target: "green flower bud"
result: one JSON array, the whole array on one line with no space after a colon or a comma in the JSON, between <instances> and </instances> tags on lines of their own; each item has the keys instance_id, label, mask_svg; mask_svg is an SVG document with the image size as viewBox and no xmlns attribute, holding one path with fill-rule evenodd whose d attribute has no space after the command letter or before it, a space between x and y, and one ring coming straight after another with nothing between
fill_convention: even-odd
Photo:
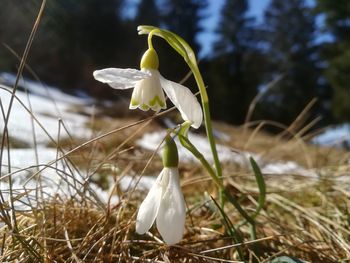
<instances>
[{"instance_id":1,"label":"green flower bud","mask_svg":"<svg viewBox=\"0 0 350 263\"><path fill-rule=\"evenodd\" d=\"M158 56L154 48L149 48L144 54L142 57L140 64L140 68L142 69L145 68L149 69L153 69L157 70L159 66L159 61Z\"/></svg>"},{"instance_id":2,"label":"green flower bud","mask_svg":"<svg viewBox=\"0 0 350 263\"><path fill-rule=\"evenodd\" d=\"M178 163L179 161L178 156L178 152L176 144L172 138L171 139L170 135L167 135L165 139L165 145L163 151L163 166L166 167L178 167Z\"/></svg>"}]
</instances>

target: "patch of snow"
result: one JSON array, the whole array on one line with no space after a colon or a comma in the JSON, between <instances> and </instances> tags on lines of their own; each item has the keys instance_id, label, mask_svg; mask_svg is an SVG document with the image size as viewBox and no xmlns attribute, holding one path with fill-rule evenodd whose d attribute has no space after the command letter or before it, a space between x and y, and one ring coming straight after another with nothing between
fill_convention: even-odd
<instances>
[{"instance_id":1,"label":"patch of snow","mask_svg":"<svg viewBox=\"0 0 350 263\"><path fill-rule=\"evenodd\" d=\"M222 140L222 141L227 142L230 140L230 136L229 135L214 128L213 130L213 134L216 140L217 139ZM164 117L162 120L167 128L173 128L177 126L171 119Z\"/></svg>"},{"instance_id":2,"label":"patch of snow","mask_svg":"<svg viewBox=\"0 0 350 263\"><path fill-rule=\"evenodd\" d=\"M37 190L42 186L44 198L48 198L58 194L62 196L76 196L86 189L87 174L77 170L64 160L55 161L61 154L57 154L57 149L47 147L48 143L72 136L78 138L89 138L91 131L85 126L90 121L89 117L70 112L70 108L77 106L87 108L92 101L89 97L81 98L72 96L52 87L45 87L40 83L28 80L22 79L16 92L16 97L13 102L7 127L11 143L16 142L26 148L10 148L10 163L9 163L6 147L0 164L2 170L0 185L2 196L6 201L9 197L9 191L10 187L8 179L10 174L14 191L14 196L19 195L23 196L16 203L16 207L28 207L29 202L35 206L37 199ZM12 88L0 84L0 98L2 110L0 117L0 135L4 132L4 117L7 113L12 94ZM15 76L7 73L0 73L0 83L12 86L15 80ZM94 184L90 182L90 187L102 201L106 202L107 194ZM43 171L37 174L37 171L45 167ZM8 162L12 168L8 170Z\"/></svg>"},{"instance_id":3,"label":"patch of snow","mask_svg":"<svg viewBox=\"0 0 350 263\"><path fill-rule=\"evenodd\" d=\"M335 126L327 129L322 133L315 137L312 141L314 143L320 145L327 146L331 146L341 148L350 149L350 124L344 124L342 125Z\"/></svg>"},{"instance_id":4,"label":"patch of snow","mask_svg":"<svg viewBox=\"0 0 350 263\"><path fill-rule=\"evenodd\" d=\"M50 162L51 161L56 159L57 151L56 149L43 147L37 147L36 152L34 149L30 148L23 148L11 149L10 152L10 158L11 168L14 169L21 169L21 168L34 166L38 164L46 164ZM2 163L4 165L8 163L7 153L7 149L5 147ZM36 153L38 158L38 163L36 163Z\"/></svg>"},{"instance_id":5,"label":"patch of snow","mask_svg":"<svg viewBox=\"0 0 350 263\"><path fill-rule=\"evenodd\" d=\"M52 101L69 103L79 105L84 105L89 104L95 102L92 98L81 92L76 92L78 96L74 96L63 92L57 88L52 86L48 86L42 83L24 78L20 78L18 85L18 89L22 91L26 91L32 94L43 97ZM16 75L12 73L2 72L0 75L0 83L10 87L14 86L16 79Z\"/></svg>"},{"instance_id":6,"label":"patch of snow","mask_svg":"<svg viewBox=\"0 0 350 263\"><path fill-rule=\"evenodd\" d=\"M45 87L41 84L33 81L22 79L19 84L20 88L16 92L16 98L13 102L8 125L8 133L11 140L16 140L24 143L26 148L13 148L9 149L10 163L8 159L8 149L4 149L3 157L0 161L1 169L0 189L2 196L6 202L10 197L9 177L11 176L13 196L21 196L15 203L16 209L30 209L30 205L36 207L38 200L38 189L43 189L43 198L51 198L57 195L69 197L78 196L87 189L85 183L89 183L89 195L103 205L110 204L116 204L119 200L118 196L110 194L114 187L112 179L107 191L102 189L96 184L90 181L88 173L77 170L63 159L56 161L62 154L57 149L46 147L51 141L50 137L57 141L58 137L62 139L70 136L82 138L89 138L91 131L85 125L90 119L86 116L70 112L72 106L84 107L84 112L92 112L94 108L88 106L92 99L71 96L53 87ZM7 113L13 90L9 87L15 83L15 76L7 73L0 73L0 82L9 86L0 85L0 95L1 105L4 111L1 115L0 128L1 133L4 128L4 117ZM126 191L135 186L139 189L147 190L155 183L156 176L133 177L126 175L118 181L122 190ZM59 129L59 124L62 119L69 133L63 128ZM36 173L44 167L46 168L41 173ZM42 125L36 123L33 117ZM31 124L34 120L34 130ZM9 164L12 169L7 169Z\"/></svg>"},{"instance_id":7,"label":"patch of snow","mask_svg":"<svg viewBox=\"0 0 350 263\"><path fill-rule=\"evenodd\" d=\"M43 197L47 199L57 195L69 197L78 196L87 189L86 184L89 179L87 174L75 169L64 160L54 161L63 154L57 154L56 149L39 147L36 152L32 149L10 149L10 156L11 173L8 173L8 161L6 148L3 158L2 167L2 173L0 183L1 194L6 201L9 197L9 191L10 187L8 179L11 175L12 183L12 187L14 190L14 196L23 195L16 203L16 208L20 209L28 209L29 202L35 206L37 199L36 200L37 189L43 189ZM103 190L96 184L89 182L89 194L94 193L93 195L98 197L99 202L106 204L109 198L109 192ZM118 202L118 197L112 195L111 204ZM46 168L39 173L36 172L45 167ZM36 162L36 155L38 158L38 162Z\"/></svg>"},{"instance_id":8,"label":"patch of snow","mask_svg":"<svg viewBox=\"0 0 350 263\"><path fill-rule=\"evenodd\" d=\"M145 149L152 151L156 150L159 145L166 135L166 131L158 131L160 132L155 132L144 134L144 136L136 142L137 145ZM207 160L212 162L213 159L210 146L206 138L197 134L189 133L189 138L191 142L204 156ZM231 148L221 145L217 144L217 149L219 157L222 162L236 162L243 163L243 157L239 154L233 152ZM181 144L176 137L175 141L178 147L180 161L181 160L188 162L199 162L188 150L181 146ZM247 154L252 155L251 152Z\"/></svg>"},{"instance_id":9,"label":"patch of snow","mask_svg":"<svg viewBox=\"0 0 350 263\"><path fill-rule=\"evenodd\" d=\"M129 176L124 176L119 182L123 191L127 191L134 188L136 186L137 189L142 190L148 190L152 187L156 180L156 176L143 176L140 178Z\"/></svg>"},{"instance_id":10,"label":"patch of snow","mask_svg":"<svg viewBox=\"0 0 350 263\"><path fill-rule=\"evenodd\" d=\"M244 166L249 166L249 157L253 157L260 167L263 173L280 174L296 174L306 176L317 176L314 172L308 170L292 161L284 162L268 162L259 155L254 153L241 151L239 152L229 147L223 145L217 144L217 149L220 161L230 163L235 163ZM151 151L155 151L163 140L166 134L165 130L160 132L155 132L144 134L144 136L136 142L138 146ZM203 136L191 133L189 133L189 139L194 146L198 149L209 162L213 162L213 158L208 140ZM181 146L180 143L176 137L175 141L178 147L179 157L180 161L187 162L199 162L188 150ZM161 150L157 153L161 155Z\"/></svg>"},{"instance_id":11,"label":"patch of snow","mask_svg":"<svg viewBox=\"0 0 350 263\"><path fill-rule=\"evenodd\" d=\"M213 133L214 137L221 140L225 142L228 142L230 140L230 136L223 132L219 131L215 129L213 129Z\"/></svg>"},{"instance_id":12,"label":"patch of snow","mask_svg":"<svg viewBox=\"0 0 350 263\"><path fill-rule=\"evenodd\" d=\"M87 138L88 133L88 129L85 124L89 121L88 117L69 112L69 109L72 104L67 102L59 102L53 103L50 99L32 94L27 94L24 92L19 90L15 93L18 99L15 99L10 113L10 117L8 125L8 132L11 138L15 138L32 146L34 145L33 138L34 133L38 145L45 145L52 141L48 135L48 134L56 141L58 137L63 138L68 136L67 132L61 127L61 132L59 135L59 122L64 119L64 123L68 130L69 134L76 137L83 138ZM0 99L6 115L11 97L11 89L0 89ZM34 121L34 132L32 126L33 115L39 122L43 126L41 127ZM1 115L0 130L2 131L4 127L4 119ZM25 107L30 108L31 105L31 113L27 111ZM62 118L61 112L65 116ZM20 102L21 102L25 105L23 106Z\"/></svg>"},{"instance_id":13,"label":"patch of snow","mask_svg":"<svg viewBox=\"0 0 350 263\"><path fill-rule=\"evenodd\" d=\"M68 170L68 168L64 162L60 161L54 163L51 161L56 160L56 150L49 148L38 147L36 154L34 149L10 149L10 161L11 173L8 173L8 162L7 149L5 149L2 162L2 173L1 188L3 192L9 189L9 183L7 179L11 176L13 188L17 189L16 194L20 194L25 193L29 189L33 190L23 198L28 200L32 198L35 205L35 197L36 189L39 189L39 185L42 186L44 197L50 197L55 196L56 193L69 195L73 189L73 185L82 189L84 180L75 170L72 176L68 176L68 174L72 174L72 170ZM36 172L40 169L46 167L46 169L36 175ZM5 200L9 193L5 194ZM38 158L38 163L36 160L36 155Z\"/></svg>"},{"instance_id":14,"label":"patch of snow","mask_svg":"<svg viewBox=\"0 0 350 263\"><path fill-rule=\"evenodd\" d=\"M111 176L109 179L109 190L103 190L97 185L89 180L89 175L81 171L76 170L64 160L54 161L59 157L63 155L52 148L38 147L36 150L27 148L23 149L10 149L10 160L11 172L9 175L7 148L4 153L2 164L2 171L0 183L0 189L5 202L10 198L10 187L8 179L11 174L13 196L23 196L15 202L16 208L21 210L30 209L29 204L36 207L37 201L37 189L43 188L43 198L48 199L58 195L67 197L78 196L86 190L86 182L89 182L89 191L88 195L91 195L104 205L108 204L113 205L119 203L119 197L114 194L111 196L114 184ZM141 190L149 190L156 180L156 176L146 176L138 177L126 175L121 178L118 182L123 191L127 191L135 187ZM38 174L35 173L45 167L47 167Z\"/></svg>"},{"instance_id":15,"label":"patch of snow","mask_svg":"<svg viewBox=\"0 0 350 263\"><path fill-rule=\"evenodd\" d=\"M261 168L262 173L269 174L293 174L305 176L310 177L315 177L317 176L315 172L306 169L296 163L292 161L286 161L288 162L283 162L269 163L265 165Z\"/></svg>"}]
</instances>

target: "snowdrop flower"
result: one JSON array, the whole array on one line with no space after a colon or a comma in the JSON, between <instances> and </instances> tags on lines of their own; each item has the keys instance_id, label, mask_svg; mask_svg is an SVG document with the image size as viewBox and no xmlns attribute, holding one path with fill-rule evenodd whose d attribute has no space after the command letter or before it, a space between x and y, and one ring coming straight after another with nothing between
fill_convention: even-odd
<instances>
[{"instance_id":1,"label":"snowdrop flower","mask_svg":"<svg viewBox=\"0 0 350 263\"><path fill-rule=\"evenodd\" d=\"M158 229L164 241L169 245L175 244L181 241L183 235L185 222L186 210L184 198L180 186L178 168L178 157L176 145L170 137L167 137L163 155L163 161L164 167L156 180L155 184L151 188L148 194L142 203L137 214L136 225L136 232L140 234L146 233L151 227L155 220Z\"/></svg>"},{"instance_id":2,"label":"snowdrop flower","mask_svg":"<svg viewBox=\"0 0 350 263\"><path fill-rule=\"evenodd\" d=\"M157 53L151 46L144 54L141 60L140 66L141 70L134 69L108 68L94 71L93 75L95 79L101 82L106 83L113 88L118 89L125 89L134 88L131 99L129 108L134 109L138 108L145 111L151 109L158 112L161 109L166 109L166 104L164 92L180 112L183 119L192 123L192 127L199 128L202 122L203 116L201 107L197 99L188 88L184 86L166 79L158 71L159 62Z\"/></svg>"}]
</instances>

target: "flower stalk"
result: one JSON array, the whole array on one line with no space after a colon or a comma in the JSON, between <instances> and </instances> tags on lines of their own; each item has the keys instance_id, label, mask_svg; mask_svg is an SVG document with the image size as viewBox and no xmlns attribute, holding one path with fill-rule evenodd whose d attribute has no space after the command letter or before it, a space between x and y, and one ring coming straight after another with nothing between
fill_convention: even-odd
<instances>
[{"instance_id":1,"label":"flower stalk","mask_svg":"<svg viewBox=\"0 0 350 263\"><path fill-rule=\"evenodd\" d=\"M222 174L222 169L217 150L211 121L209 105L209 101L205 85L202 76L198 67L197 61L193 51L189 45L180 37L170 32L165 30L161 30L157 28L145 26L138 27L140 34L144 33L148 33L148 43L149 47L153 47L152 43L152 39L153 35L159 36L165 39L184 59L186 63L187 63L193 74L200 93L202 105L204 116L205 127L207 136L210 146L213 157L215 169L215 173L213 173L212 169L208 169L207 163L202 163L208 172L219 187L219 193L220 203L223 208L224 204L224 190Z\"/></svg>"},{"instance_id":2,"label":"flower stalk","mask_svg":"<svg viewBox=\"0 0 350 263\"><path fill-rule=\"evenodd\" d=\"M180 127L179 134L179 139L182 145L192 153L202 164L212 178L218 188L220 203L220 209L224 211L225 200L229 201L238 211L245 220L244 224L247 223L250 225L252 239L256 239L255 218L259 213L265 202L266 189L265 186L264 179L258 166L252 158L250 160L256 179L259 189L259 205L256 211L251 216L243 209L239 203L224 187L222 173L222 169L217 150L211 121L208 97L202 76L199 70L195 54L187 42L177 35L169 31L150 26L139 26L138 29L139 34L148 34L148 41L152 46L152 39L153 35L160 37L167 41L169 45L183 57L193 74L200 92L201 99L204 117L205 127L207 136L210 146L214 162L215 170L190 141L187 136L188 130L190 125L187 121Z\"/></svg>"},{"instance_id":3,"label":"flower stalk","mask_svg":"<svg viewBox=\"0 0 350 263\"><path fill-rule=\"evenodd\" d=\"M192 71L199 89L201 98L204 116L205 127L207 136L210 146L213 157L216 172L216 176L219 180L222 186L219 190L219 194L220 204L223 209L224 206L225 199L224 201L222 169L218 154L216 147L215 139L213 134L213 130L211 121L209 105L209 101L205 85L197 64L190 63L189 66Z\"/></svg>"},{"instance_id":4,"label":"flower stalk","mask_svg":"<svg viewBox=\"0 0 350 263\"><path fill-rule=\"evenodd\" d=\"M130 109L140 109L146 111L150 109L156 111L167 108L164 92L179 111L184 121L177 133L180 143L198 159L212 178L218 189L220 204L219 209L225 219L226 217L224 207L226 200L233 205L245 220L243 224L249 223L250 227L252 240L256 238L255 218L264 206L265 201L266 189L263 176L258 166L251 157L250 161L259 189L258 207L254 213L250 214L243 209L237 199L228 192L223 183L222 168L219 158L213 131L209 106L209 99L203 79L199 69L196 57L191 47L179 36L169 31L150 26L138 26L139 34L148 34L148 47L140 62L140 70L134 69L109 68L95 71L93 74L96 80L103 82L116 89L125 89L134 88L130 102ZM173 130L165 137L165 145L163 153L163 163L164 167L139 209L136 221L136 232L143 234L147 232L155 221L160 234L168 245L180 242L183 236L186 212L186 208L179 181L178 166L178 156L176 144L169 135ZM200 93L202 108L197 99L188 88L178 83L166 79L158 72L159 62L157 53L153 47L152 36L162 37L176 51L182 56L193 74ZM211 165L203 155L191 142L188 137L188 131L191 126L196 129L201 126L204 117L206 133L215 165Z\"/></svg>"}]
</instances>

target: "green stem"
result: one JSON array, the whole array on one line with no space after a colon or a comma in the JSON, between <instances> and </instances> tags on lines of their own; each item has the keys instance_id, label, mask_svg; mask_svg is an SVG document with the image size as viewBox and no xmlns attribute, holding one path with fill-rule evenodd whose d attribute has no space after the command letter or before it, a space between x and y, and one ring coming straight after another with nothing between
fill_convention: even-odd
<instances>
[{"instance_id":1,"label":"green stem","mask_svg":"<svg viewBox=\"0 0 350 263\"><path fill-rule=\"evenodd\" d=\"M214 163L215 165L216 175L221 182L223 186L222 169L221 164L219 159L214 136L212 126L209 107L209 102L207 92L204 83L203 79L197 65L192 63L188 63L194 75L197 85L199 89L203 108L204 112L204 119L207 136L210 144L211 149L213 156ZM223 193L224 189L222 188L219 193L221 207L223 207L224 203L224 197Z\"/></svg>"},{"instance_id":2,"label":"green stem","mask_svg":"<svg viewBox=\"0 0 350 263\"><path fill-rule=\"evenodd\" d=\"M215 167L215 173L213 174L207 169L208 171L216 182L220 182L221 187L219 187L219 196L222 209L224 205L224 192L221 163L220 163L216 147L216 145L213 133L210 114L209 107L209 101L208 97L202 76L200 72L192 49L179 37L170 32L165 31L158 28L151 27L148 36L148 43L149 47L152 47L152 39L153 35L158 35L164 38L184 59L190 68L194 75L197 85L199 89L203 108L205 126L208 139L212 153Z\"/></svg>"},{"instance_id":3,"label":"green stem","mask_svg":"<svg viewBox=\"0 0 350 263\"><path fill-rule=\"evenodd\" d=\"M153 45L152 40L153 35L152 32L148 35L148 47L153 49Z\"/></svg>"},{"instance_id":4,"label":"green stem","mask_svg":"<svg viewBox=\"0 0 350 263\"><path fill-rule=\"evenodd\" d=\"M214 160L215 170L204 157L188 139L186 131L180 132L179 137L181 144L191 152L202 164L208 172L219 189L219 196L221 209L223 211L225 199L231 202L233 205L249 224L251 228L251 235L254 240L256 236L255 216L260 212L264 204L266 191L263 178L258 166L255 164L254 160L251 160L252 166L254 170L260 190L259 205L258 209L252 217L241 207L239 203L225 188L223 182L221 162L220 164L211 122L209 106L209 101L205 85L196 60L195 55L191 47L180 37L169 31L150 26L141 26L137 29L142 31L142 34L148 33L149 34L148 38L149 46L152 47L151 39L154 34L166 40L185 60L193 74L200 92L201 100L203 109L206 132Z\"/></svg>"},{"instance_id":5,"label":"green stem","mask_svg":"<svg viewBox=\"0 0 350 263\"><path fill-rule=\"evenodd\" d=\"M178 135L180 143L194 155L202 164L214 181L218 188L222 191L224 191L224 186L222 182L218 176L217 178L217 175L213 168L208 162L205 158L202 153L199 152L195 146L191 143L187 137L181 134Z\"/></svg>"}]
</instances>

